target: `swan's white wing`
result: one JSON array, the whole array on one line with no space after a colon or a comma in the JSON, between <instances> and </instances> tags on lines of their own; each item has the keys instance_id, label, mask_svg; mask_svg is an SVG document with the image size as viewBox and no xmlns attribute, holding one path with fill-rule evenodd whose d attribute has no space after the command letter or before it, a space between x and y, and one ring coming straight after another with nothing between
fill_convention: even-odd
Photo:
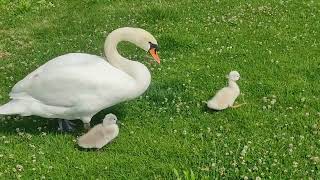
<instances>
[{"instance_id":1,"label":"swan's white wing","mask_svg":"<svg viewBox=\"0 0 320 180\"><path fill-rule=\"evenodd\" d=\"M20 99L31 97L38 100L43 103L48 105L69 107L86 102L102 100L111 102L118 101L123 97L127 97L134 85L134 81L130 76L107 63L103 58L88 54L74 53L72 54L67 54L56 58L48 62L37 69L15 85L10 95L13 98L22 98Z\"/></svg>"}]
</instances>

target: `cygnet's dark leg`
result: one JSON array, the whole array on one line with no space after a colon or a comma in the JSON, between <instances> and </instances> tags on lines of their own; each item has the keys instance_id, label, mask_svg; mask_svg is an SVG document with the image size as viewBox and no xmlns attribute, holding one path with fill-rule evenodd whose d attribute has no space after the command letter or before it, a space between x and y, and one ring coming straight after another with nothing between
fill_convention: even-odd
<instances>
[{"instance_id":1,"label":"cygnet's dark leg","mask_svg":"<svg viewBox=\"0 0 320 180\"><path fill-rule=\"evenodd\" d=\"M90 127L90 122L88 123L84 123L84 128L86 131L90 130L91 126Z\"/></svg>"},{"instance_id":2,"label":"cygnet's dark leg","mask_svg":"<svg viewBox=\"0 0 320 180\"><path fill-rule=\"evenodd\" d=\"M70 132L74 131L74 128L73 127L75 124L68 120L63 120L59 119L58 122L59 126L58 130L64 132Z\"/></svg>"}]
</instances>

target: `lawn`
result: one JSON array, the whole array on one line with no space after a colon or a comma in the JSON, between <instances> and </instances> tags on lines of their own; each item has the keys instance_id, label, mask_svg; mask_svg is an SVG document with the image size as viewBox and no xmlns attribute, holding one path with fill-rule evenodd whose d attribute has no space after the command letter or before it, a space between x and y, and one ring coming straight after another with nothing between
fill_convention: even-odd
<instances>
[{"instance_id":1,"label":"lawn","mask_svg":"<svg viewBox=\"0 0 320 180\"><path fill-rule=\"evenodd\" d=\"M35 69L54 57L71 52L83 52L103 56L103 43L108 33L117 28L127 26L144 28L156 37L160 47L161 64L151 63L145 52L128 43L120 44L119 51L126 57L138 60L148 67L152 75L151 85L144 95L134 100L122 103L97 114L93 120L93 124L100 123L105 114L111 112L117 115L121 123L119 137L111 144L98 151L85 151L78 149L75 140L83 131L82 122L77 121L77 131L72 133L61 133L57 131L57 121L38 117L2 116L0 120L0 179L76 179L222 179L275 179L320 178L320 74L320 2L316 0L293 1L289 0L259 0L255 1L239 0L175 0L171 1L157 0L152 1L146 0L90 0L78 1L56 0L0 0L0 105L10 100L8 95L13 85ZM226 85L226 76L232 69L240 72L242 78L238 81L242 94L236 102L248 102L244 107L217 112L206 109L205 102L219 89Z\"/></svg>"}]
</instances>

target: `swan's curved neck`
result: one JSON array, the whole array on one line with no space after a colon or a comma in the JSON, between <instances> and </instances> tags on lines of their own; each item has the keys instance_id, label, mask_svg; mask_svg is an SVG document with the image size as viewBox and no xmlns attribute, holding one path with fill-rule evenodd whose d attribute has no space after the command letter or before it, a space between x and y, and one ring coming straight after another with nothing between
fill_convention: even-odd
<instances>
[{"instance_id":1,"label":"swan's curved neck","mask_svg":"<svg viewBox=\"0 0 320 180\"><path fill-rule=\"evenodd\" d=\"M130 76L136 81L137 85L137 91L143 91L140 93L142 93L147 89L149 85L151 80L151 76L149 71L146 66L145 66L141 63L134 61L128 60L130 59L125 58L118 53L117 48L118 43L122 41L127 41L137 45L138 41L137 36L138 38L138 34L132 30L131 30L127 28L120 28L110 33L106 39L104 47L105 49L105 54L108 62L113 66L126 73Z\"/></svg>"},{"instance_id":2,"label":"swan's curved neck","mask_svg":"<svg viewBox=\"0 0 320 180\"><path fill-rule=\"evenodd\" d=\"M119 54L117 50L117 46L119 42L123 41L123 39L121 35L121 32L115 31L114 31L110 33L106 39L104 46L105 54L107 59L110 63L111 64L116 67L119 68L126 63L127 59L123 57ZM125 61L120 61L123 60Z\"/></svg>"}]
</instances>

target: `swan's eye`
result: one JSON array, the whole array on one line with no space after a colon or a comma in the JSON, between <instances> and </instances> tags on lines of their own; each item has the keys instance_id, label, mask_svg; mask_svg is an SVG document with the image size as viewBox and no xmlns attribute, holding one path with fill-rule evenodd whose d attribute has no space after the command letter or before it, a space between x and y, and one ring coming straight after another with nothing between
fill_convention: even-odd
<instances>
[{"instance_id":1,"label":"swan's eye","mask_svg":"<svg viewBox=\"0 0 320 180\"><path fill-rule=\"evenodd\" d=\"M159 51L157 50L159 49L157 44L152 44L154 43L149 42L150 46L150 49L155 49L155 51Z\"/></svg>"}]
</instances>

